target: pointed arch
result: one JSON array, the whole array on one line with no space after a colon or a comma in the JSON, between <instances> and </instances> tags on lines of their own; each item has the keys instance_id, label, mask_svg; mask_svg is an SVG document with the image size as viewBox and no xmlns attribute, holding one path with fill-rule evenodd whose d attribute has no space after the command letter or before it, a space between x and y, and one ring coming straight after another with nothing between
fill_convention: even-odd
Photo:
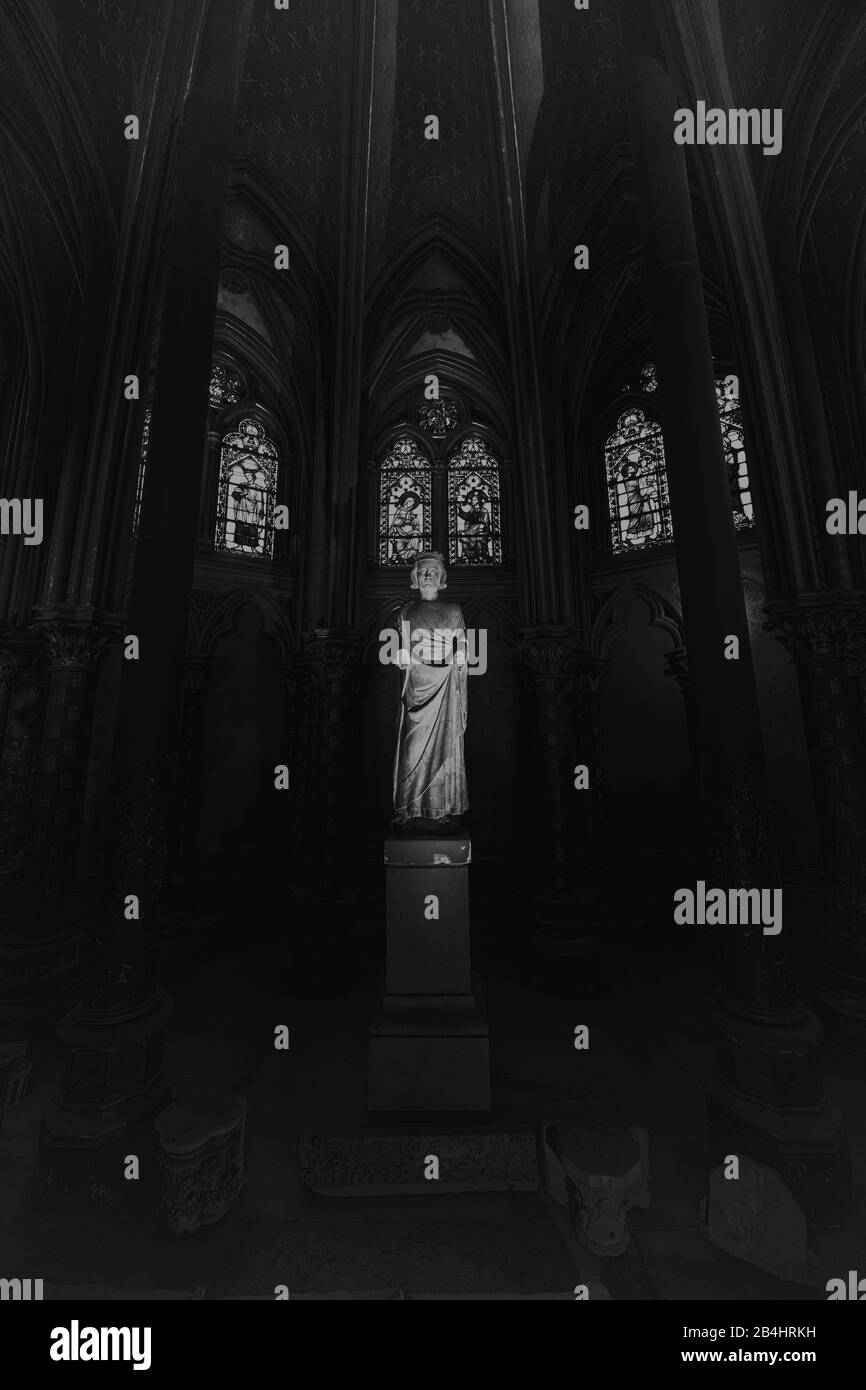
<instances>
[{"instance_id":1,"label":"pointed arch","mask_svg":"<svg viewBox=\"0 0 866 1390\"><path fill-rule=\"evenodd\" d=\"M625 616L626 610L636 600L641 601L649 611L650 626L659 628L670 636L673 649L683 648L684 644L684 635L681 611L671 599L651 588L640 583L629 581L620 586L603 601L592 625L590 640L590 648L593 654L601 659L607 659L612 645L616 638L627 631Z\"/></svg>"}]
</instances>

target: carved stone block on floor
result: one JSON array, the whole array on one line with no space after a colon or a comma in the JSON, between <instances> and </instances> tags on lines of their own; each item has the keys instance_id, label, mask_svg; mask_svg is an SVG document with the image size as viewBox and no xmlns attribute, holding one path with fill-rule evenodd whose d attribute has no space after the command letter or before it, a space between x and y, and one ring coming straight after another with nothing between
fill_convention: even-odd
<instances>
[{"instance_id":1,"label":"carved stone block on floor","mask_svg":"<svg viewBox=\"0 0 866 1390\"><path fill-rule=\"evenodd\" d=\"M431 1195L462 1192L533 1191L540 1185L535 1134L517 1129L505 1131L403 1132L310 1132L302 1135L299 1144L299 1166L306 1185L315 1192L328 1196ZM438 1171L438 1177L424 1176Z\"/></svg>"},{"instance_id":2,"label":"carved stone block on floor","mask_svg":"<svg viewBox=\"0 0 866 1390\"><path fill-rule=\"evenodd\" d=\"M586 1248L596 1255L617 1256L624 1252L630 1240L626 1214L633 1207L650 1205L648 1142L647 1130L588 1119L546 1122L541 1129L541 1148L545 1182L549 1195L558 1203L568 1208L577 1237Z\"/></svg>"},{"instance_id":3,"label":"carved stone block on floor","mask_svg":"<svg viewBox=\"0 0 866 1390\"><path fill-rule=\"evenodd\" d=\"M739 1177L725 1177L725 1165L712 1168L707 1205L706 1234L713 1243L730 1254L786 1281L806 1284L808 1280L807 1224L805 1216L778 1172L744 1155L738 1155Z\"/></svg>"},{"instance_id":4,"label":"carved stone block on floor","mask_svg":"<svg viewBox=\"0 0 866 1390\"><path fill-rule=\"evenodd\" d=\"M245 1183L245 1151L247 1128L247 1106L245 1097L230 1095L197 1095L175 1101L159 1114L155 1122L160 1141L161 1193L160 1205L162 1218L168 1230L176 1234L192 1234L202 1225L212 1224L223 1216Z\"/></svg>"}]
</instances>

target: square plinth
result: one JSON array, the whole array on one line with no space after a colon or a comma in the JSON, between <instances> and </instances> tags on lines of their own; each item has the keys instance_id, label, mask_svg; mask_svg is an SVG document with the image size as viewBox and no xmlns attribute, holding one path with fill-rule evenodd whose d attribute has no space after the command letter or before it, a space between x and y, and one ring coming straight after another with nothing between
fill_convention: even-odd
<instances>
[{"instance_id":1,"label":"square plinth","mask_svg":"<svg viewBox=\"0 0 866 1390\"><path fill-rule=\"evenodd\" d=\"M467 838L435 839L410 838L385 841L387 905L387 944L386 989L387 994L467 994L471 991L468 868L472 848Z\"/></svg>"},{"instance_id":2,"label":"square plinth","mask_svg":"<svg viewBox=\"0 0 866 1390\"><path fill-rule=\"evenodd\" d=\"M490 1068L488 1027L483 1002L473 994L396 996L384 993L370 1028L368 1090L369 1111L483 1111L490 1108Z\"/></svg>"}]
</instances>

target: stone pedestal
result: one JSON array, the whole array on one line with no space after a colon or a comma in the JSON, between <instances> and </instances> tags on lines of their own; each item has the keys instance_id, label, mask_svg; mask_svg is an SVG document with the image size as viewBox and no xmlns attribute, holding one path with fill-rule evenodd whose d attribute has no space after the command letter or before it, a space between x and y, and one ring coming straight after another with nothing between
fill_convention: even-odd
<instances>
[{"instance_id":1,"label":"stone pedestal","mask_svg":"<svg viewBox=\"0 0 866 1390\"><path fill-rule=\"evenodd\" d=\"M245 1097L230 1095L200 1095L173 1102L157 1117L156 1128L160 1141L160 1165L162 1177L161 1210L164 1225L174 1234L193 1234L200 1226L214 1223L223 1216L244 1185L245 1157L247 1130L247 1106Z\"/></svg>"},{"instance_id":2,"label":"stone pedestal","mask_svg":"<svg viewBox=\"0 0 866 1390\"><path fill-rule=\"evenodd\" d=\"M385 987L370 1029L368 1107L371 1112L482 1111L490 1109L489 1038L486 1017L471 970L468 883L471 843L466 837L394 838L385 841L387 888L387 949Z\"/></svg>"},{"instance_id":3,"label":"stone pedestal","mask_svg":"<svg viewBox=\"0 0 866 1390\"><path fill-rule=\"evenodd\" d=\"M78 1006L61 1021L56 1033L65 1053L58 1094L47 1098L40 1134L36 1179L41 1196L58 1193L111 1201L120 1193L130 1194L141 1185L124 1181L125 1155L137 1154L146 1173L155 1154L153 1117L171 1098L163 1066L162 1034L171 1014L171 1003L161 992L136 1012L112 1016Z\"/></svg>"}]
</instances>

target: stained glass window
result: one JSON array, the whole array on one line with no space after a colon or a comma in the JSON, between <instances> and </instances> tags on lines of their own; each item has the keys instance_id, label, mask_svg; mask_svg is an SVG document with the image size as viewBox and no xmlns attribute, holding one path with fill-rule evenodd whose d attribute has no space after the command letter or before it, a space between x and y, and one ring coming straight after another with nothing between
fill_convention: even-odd
<instances>
[{"instance_id":1,"label":"stained glass window","mask_svg":"<svg viewBox=\"0 0 866 1390\"><path fill-rule=\"evenodd\" d=\"M619 418L615 432L607 439L605 457L614 554L668 543L673 538L661 427L638 409L629 409Z\"/></svg>"},{"instance_id":2,"label":"stained glass window","mask_svg":"<svg viewBox=\"0 0 866 1390\"><path fill-rule=\"evenodd\" d=\"M647 363L641 370L640 376L641 386L644 391L649 393L657 389L658 385L657 369L654 363Z\"/></svg>"},{"instance_id":3,"label":"stained glass window","mask_svg":"<svg viewBox=\"0 0 866 1390\"><path fill-rule=\"evenodd\" d=\"M385 565L401 565L411 562L422 550L431 548L431 467L428 459L414 439L405 436L396 440L381 464L379 503L379 563Z\"/></svg>"},{"instance_id":4,"label":"stained glass window","mask_svg":"<svg viewBox=\"0 0 866 1390\"><path fill-rule=\"evenodd\" d=\"M500 484L498 464L481 438L473 435L466 438L449 462L448 479L449 563L471 565L500 564L502 557L500 518Z\"/></svg>"},{"instance_id":5,"label":"stained glass window","mask_svg":"<svg viewBox=\"0 0 866 1390\"><path fill-rule=\"evenodd\" d=\"M460 426L461 418L459 406L453 398L441 395L438 400L426 401L417 409L417 420L420 427L435 438L444 438Z\"/></svg>"},{"instance_id":6,"label":"stained glass window","mask_svg":"<svg viewBox=\"0 0 866 1390\"><path fill-rule=\"evenodd\" d=\"M261 423L251 417L240 421L237 427L223 437L221 454L215 541L215 549L245 555L273 558L273 524L278 467L278 451Z\"/></svg>"},{"instance_id":7,"label":"stained glass window","mask_svg":"<svg viewBox=\"0 0 866 1390\"><path fill-rule=\"evenodd\" d=\"M221 410L230 405L239 403L243 399L244 391L244 385L240 376L221 363L212 363L209 391L209 398L211 407L216 410Z\"/></svg>"},{"instance_id":8,"label":"stained glass window","mask_svg":"<svg viewBox=\"0 0 866 1390\"><path fill-rule=\"evenodd\" d=\"M735 527L739 530L751 528L755 523L750 488L748 468L744 443L743 428L738 389L735 376L716 381L716 391L731 497ZM726 389L726 381L731 385Z\"/></svg>"},{"instance_id":9,"label":"stained glass window","mask_svg":"<svg viewBox=\"0 0 866 1390\"><path fill-rule=\"evenodd\" d=\"M145 407L139 458L139 462L136 485L133 522L133 536L137 536L138 532L147 461L151 415L151 406Z\"/></svg>"}]
</instances>

